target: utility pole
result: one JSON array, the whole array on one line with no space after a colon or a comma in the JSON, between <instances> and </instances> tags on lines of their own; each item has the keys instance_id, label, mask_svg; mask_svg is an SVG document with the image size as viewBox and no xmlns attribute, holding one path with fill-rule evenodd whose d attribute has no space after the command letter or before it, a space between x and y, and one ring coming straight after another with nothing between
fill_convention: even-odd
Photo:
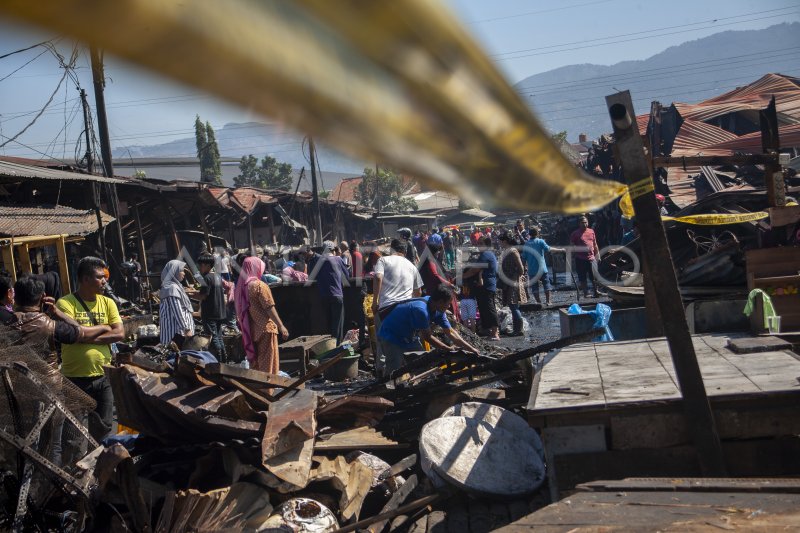
<instances>
[{"instance_id":1,"label":"utility pole","mask_svg":"<svg viewBox=\"0 0 800 533\"><path fill-rule=\"evenodd\" d=\"M311 167L312 183L312 204L313 214L317 236L316 245L321 245L323 240L321 214L320 209L318 188L317 179L316 160L315 145L312 137L309 135L309 150Z\"/></svg>"},{"instance_id":2,"label":"utility pole","mask_svg":"<svg viewBox=\"0 0 800 533\"><path fill-rule=\"evenodd\" d=\"M85 90L80 88L80 95L83 111L85 128L84 132L86 145L86 152L85 157L87 161L87 171L91 176L94 171L94 165L90 131L89 108ZM92 194L92 204L95 212L98 228L99 243L104 260L107 262L107 249L105 241L105 236L99 204L99 198L98 183L91 180Z\"/></svg>"},{"instance_id":3,"label":"utility pole","mask_svg":"<svg viewBox=\"0 0 800 533\"><path fill-rule=\"evenodd\" d=\"M104 96L104 69L100 51L93 45L90 49L90 55L98 123L98 131L100 138L104 175L110 178L114 178L114 171L113 167ZM109 205L115 222L119 261L118 265L125 261L125 255L124 241L122 233L122 224L120 220L118 198L115 183L108 186L114 189L109 191Z\"/></svg>"},{"instance_id":4,"label":"utility pole","mask_svg":"<svg viewBox=\"0 0 800 533\"><path fill-rule=\"evenodd\" d=\"M667 339L683 400L686 425L697 451L700 467L704 476L724 477L726 470L720 440L708 399L688 326L675 271L654 191L653 181L636 120L631 97L628 90L605 97L613 126L617 149L625 180L628 186L641 235L642 254L645 265L645 276L652 276L652 283Z\"/></svg>"}]
</instances>

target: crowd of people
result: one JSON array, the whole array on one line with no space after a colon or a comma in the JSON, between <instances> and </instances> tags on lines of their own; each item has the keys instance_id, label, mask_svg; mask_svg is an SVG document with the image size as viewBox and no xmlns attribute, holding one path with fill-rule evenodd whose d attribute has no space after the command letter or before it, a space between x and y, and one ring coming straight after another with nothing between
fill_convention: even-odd
<instances>
[{"instance_id":1,"label":"crowd of people","mask_svg":"<svg viewBox=\"0 0 800 533\"><path fill-rule=\"evenodd\" d=\"M221 363L229 360L223 336L225 328L241 334L242 347L250 368L270 373L279 373L279 342L290 337L271 292L276 283L314 283L329 334L340 344L344 338L344 288L355 280L372 296L371 312L376 338L374 360L377 374L386 375L402 367L409 352L452 347L478 353L457 331L456 322L491 340L499 340L501 335L522 336L523 322L520 306L533 298L550 304L552 292L545 253L565 251L547 244L537 226L526 226L521 222L503 232L491 227L463 233L458 227L414 232L408 228L400 228L387 247L371 246L354 241L335 243L327 240L319 247L306 246L274 256L269 254L237 253L224 249L199 254L191 268L180 258L168 261L161 272L158 315L161 345L179 344L202 330L210 339L209 350ZM76 268L77 290L62 296L58 283L46 283L38 276L26 275L14 282L0 275L0 320L18 330L25 339L48 342L61 355L53 362L63 375L97 402L97 410L87 423L98 439L110 432L114 400L102 366L111 364L116 342L123 341L124 331L116 299L109 296L109 271L104 261L96 257L83 257ZM575 267L585 294L599 253L596 236L585 217L569 239L583 251L575 252ZM497 304L510 308L512 329L501 333ZM134 257L129 270L137 270ZM187 283L187 274L193 276L193 283Z\"/></svg>"}]
</instances>

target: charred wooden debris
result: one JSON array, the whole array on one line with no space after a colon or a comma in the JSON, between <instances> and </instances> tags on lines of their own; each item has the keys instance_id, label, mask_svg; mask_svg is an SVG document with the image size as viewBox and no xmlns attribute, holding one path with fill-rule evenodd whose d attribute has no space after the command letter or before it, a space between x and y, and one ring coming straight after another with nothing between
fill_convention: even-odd
<instances>
[{"instance_id":1,"label":"charred wooden debris","mask_svg":"<svg viewBox=\"0 0 800 533\"><path fill-rule=\"evenodd\" d=\"M2 347L0 366L4 405L0 412L0 482L0 522L4 529L39 531L123 530L140 531L236 530L255 531L274 529L301 531L406 530L447 508L457 515L469 495L526 502L544 481L545 463L538 435L513 411L525 404L537 356L596 335L595 331L502 356L428 352L413 355L406 366L379 380L362 371L359 377L335 384L320 377L344 352L295 379L219 363L207 363L187 353L155 355L154 349L139 350L105 369L112 386L120 432L99 444L85 426L94 406L91 400L64 378L29 345ZM507 522L516 516L506 509ZM484 453L489 446L499 453Z\"/></svg>"}]
</instances>

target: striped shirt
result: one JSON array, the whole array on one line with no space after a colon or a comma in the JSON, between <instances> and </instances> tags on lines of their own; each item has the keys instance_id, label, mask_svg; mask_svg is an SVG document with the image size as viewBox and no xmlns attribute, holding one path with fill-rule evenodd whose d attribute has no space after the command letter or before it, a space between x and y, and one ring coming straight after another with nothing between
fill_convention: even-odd
<instances>
[{"instance_id":1,"label":"striped shirt","mask_svg":"<svg viewBox=\"0 0 800 533\"><path fill-rule=\"evenodd\" d=\"M188 328L194 335L194 321L192 315L192 309L186 307L184 303L179 299L171 296L162 299L160 303L159 313L160 331L160 342L165 345L172 341L176 334L183 335Z\"/></svg>"}]
</instances>

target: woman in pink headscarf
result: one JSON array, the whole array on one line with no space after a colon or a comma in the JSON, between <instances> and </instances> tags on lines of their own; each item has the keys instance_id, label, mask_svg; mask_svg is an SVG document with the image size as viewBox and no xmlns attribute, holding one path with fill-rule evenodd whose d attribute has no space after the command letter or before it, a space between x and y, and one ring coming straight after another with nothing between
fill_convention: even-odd
<instances>
[{"instance_id":1,"label":"woman in pink headscarf","mask_svg":"<svg viewBox=\"0 0 800 533\"><path fill-rule=\"evenodd\" d=\"M273 374L277 374L279 370L278 333L287 341L288 332L282 323L277 311L269 286L260 280L265 270L265 263L259 257L247 257L243 262L235 292L235 303L237 319L240 327L246 356L251 368Z\"/></svg>"}]
</instances>

